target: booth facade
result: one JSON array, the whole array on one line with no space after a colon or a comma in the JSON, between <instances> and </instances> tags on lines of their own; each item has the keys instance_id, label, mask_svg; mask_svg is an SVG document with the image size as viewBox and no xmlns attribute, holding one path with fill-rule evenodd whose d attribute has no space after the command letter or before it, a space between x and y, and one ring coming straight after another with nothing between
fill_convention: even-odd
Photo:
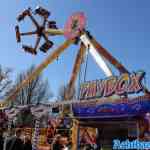
<instances>
[{"instance_id":1,"label":"booth facade","mask_svg":"<svg viewBox=\"0 0 150 150\"><path fill-rule=\"evenodd\" d=\"M105 80L88 82L81 86L80 97L82 97L81 102L73 106L74 115L78 118L79 124L79 129L81 129L79 135L80 137L79 144L82 145L82 142L99 145L101 147L105 148L112 149L113 144L113 140L118 139L121 141L138 139L141 140L150 140L150 115L149 117L150 109L150 93L145 93L140 97L138 93L144 89L142 84L142 80L143 76L141 73L134 74L129 75L125 74L118 78L113 78ZM88 133L89 128L97 129L95 131L96 137L95 135L95 140L91 140L93 136L87 133L86 136L89 135L90 142L84 140L83 128L85 131L85 127ZM87 101L82 103L82 99L86 97ZM120 96L116 96L116 92L117 93L121 92ZM97 95L101 95L101 97L97 99ZM127 96L132 93L135 95ZM113 80L116 82L112 82ZM110 83L111 80L111 84Z\"/></svg>"}]
</instances>

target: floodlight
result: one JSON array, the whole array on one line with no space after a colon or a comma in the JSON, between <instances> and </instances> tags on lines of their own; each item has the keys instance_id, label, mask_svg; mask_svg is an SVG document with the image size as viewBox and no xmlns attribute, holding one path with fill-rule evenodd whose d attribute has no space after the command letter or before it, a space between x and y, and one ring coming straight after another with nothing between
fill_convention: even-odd
<instances>
[{"instance_id":1,"label":"floodlight","mask_svg":"<svg viewBox=\"0 0 150 150\"><path fill-rule=\"evenodd\" d=\"M44 53L48 51L48 49L49 49L53 46L53 42L52 41L48 41L44 43L40 48L40 50L44 52Z\"/></svg>"}]
</instances>

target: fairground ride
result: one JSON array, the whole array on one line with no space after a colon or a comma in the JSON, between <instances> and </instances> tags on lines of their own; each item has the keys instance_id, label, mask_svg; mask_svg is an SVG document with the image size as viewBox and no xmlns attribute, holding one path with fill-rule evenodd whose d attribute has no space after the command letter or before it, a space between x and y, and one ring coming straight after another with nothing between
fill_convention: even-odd
<instances>
[{"instance_id":1,"label":"fairground ride","mask_svg":"<svg viewBox=\"0 0 150 150\"><path fill-rule=\"evenodd\" d=\"M25 17L29 17L37 29L34 31L23 33L20 32L19 26L15 26L16 32L16 36L17 42L21 42L22 35L23 36L29 36L35 34L37 37L36 42L34 48L27 46L23 45L23 49L27 52L34 55L37 54L37 49L38 51L40 41L42 37L45 39L45 42L40 48L41 51L46 52L52 47L53 43L53 42L48 39L49 36L52 36L61 35L66 37L66 41L57 48L51 52L47 58L40 64L35 68L35 69L21 84L17 85L13 92L5 99L5 103L13 99L20 90L35 78L50 64L60 56L63 52L65 50L72 44L76 44L81 46L80 47L75 60L72 72L70 79L68 83L68 88L66 92L66 100L69 100L71 96L70 92L74 86L79 72L80 66L84 57L86 56L87 51L88 49L90 53L98 65L104 72L107 77L112 76L112 72L110 68L106 63L106 61L107 61L112 64L115 68L117 68L120 73L128 73L128 70L115 58L104 48L96 40L90 33L90 32L86 30L86 18L84 14L85 13L79 12L75 13L71 16L69 18L65 25L64 29L58 29L55 21L49 21L48 18L50 14L51 13L41 7L37 7L33 12L30 7L29 9L23 11L17 18L19 22L25 19ZM34 14L43 17L43 22L41 26L35 18L34 19Z\"/></svg>"},{"instance_id":2,"label":"fairground ride","mask_svg":"<svg viewBox=\"0 0 150 150\"><path fill-rule=\"evenodd\" d=\"M23 11L17 18L19 22L23 20L27 17L29 17L34 25L36 29L34 31L24 32L26 33L21 33L18 24L15 28L16 32L16 36L17 42L21 42L22 36L25 36L36 35L36 42L34 47L26 46L28 45L23 45L23 47L24 51L34 55L36 55L39 48L42 52L46 53L53 46L53 42L49 39L49 37L56 36L65 36L66 39L64 43L50 53L44 61L36 67L34 71L24 80L20 84L16 86L12 93L4 100L4 103L9 103L9 101L13 100L19 91L38 76L44 69L55 60L72 44L74 44L79 45L79 49L74 63L72 73L70 79L68 83L67 89L65 92L65 100L70 104L75 103L76 103L76 101L72 101L69 103L68 99L70 101L73 94L73 91L77 77L79 73L80 67L82 63L84 58L87 54L88 51L94 59L98 65L100 69L102 69L106 76L109 77L113 75L113 74L110 68L107 64L106 62L108 62L114 66L119 72L121 74L125 73L129 73L129 71L115 58L98 42L96 40L91 34L90 32L86 30L86 18L83 12L79 12L75 13L71 16L70 16L65 25L64 29L60 29L56 26L56 22L48 19L51 13L47 10L41 7L38 7L33 11L29 8ZM33 15L37 15L39 16L43 19L43 23L41 25L36 19ZM61 105L66 104L66 101L58 103L56 103L57 106ZM42 46L40 43L41 38L44 38L45 42ZM52 106L55 106L55 103L53 103ZM73 144L74 146L77 144ZM147 91L146 88L145 91ZM77 148L72 148L75 149Z\"/></svg>"}]
</instances>

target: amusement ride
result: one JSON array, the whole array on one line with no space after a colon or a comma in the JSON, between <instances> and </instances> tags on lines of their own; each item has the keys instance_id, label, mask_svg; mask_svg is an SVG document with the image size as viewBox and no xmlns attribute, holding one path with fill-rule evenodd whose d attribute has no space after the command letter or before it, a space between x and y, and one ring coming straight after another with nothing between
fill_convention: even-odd
<instances>
[{"instance_id":1,"label":"amusement ride","mask_svg":"<svg viewBox=\"0 0 150 150\"><path fill-rule=\"evenodd\" d=\"M86 18L83 12L79 12L75 13L71 16L69 18L65 25L64 29L58 29L55 21L48 21L48 18L50 14L47 10L41 7L37 7L32 13L31 8L30 8L24 11L19 15L17 19L19 22L25 19L25 17L29 17L35 26L37 30L31 32L21 33L18 25L15 27L16 31L16 36L17 42L21 42L22 35L23 36L29 36L34 34L38 35L37 36L36 42L34 48L25 45L24 44L22 48L27 52L34 55L37 54L38 49L38 47L41 51L46 52L51 48L52 48L53 42L48 39L49 36L63 35L66 39L66 41L57 48L51 52L47 58L38 66L36 68L21 84L17 86L15 90L8 97L5 101L7 102L7 100L11 100L13 96L15 96L19 90L25 86L45 69L50 64L55 60L62 54L64 50L68 48L71 44L75 44L80 45L80 47L75 60L72 73L68 84L68 88L66 92L66 100L69 100L70 98L69 94L72 88L73 88L78 75L83 58L87 55L87 49L98 65L104 72L107 77L109 77L113 75L111 70L105 61L107 61L113 65L114 67L118 69L120 73L128 73L128 70L116 59L104 48L96 40L90 33L90 32L86 30ZM41 26L33 16L34 14L39 15L43 18L43 22ZM42 37L44 38L45 42L42 46L39 47L39 44Z\"/></svg>"},{"instance_id":2,"label":"amusement ride","mask_svg":"<svg viewBox=\"0 0 150 150\"><path fill-rule=\"evenodd\" d=\"M30 54L35 55L37 54L39 50L45 53L54 46L53 45L54 43L48 38L55 36L64 36L66 40L57 48L51 51L51 53L44 59L42 63L38 65L32 73L24 80L23 80L21 84L17 85L12 93L3 101L5 104L9 103L13 99L14 99L18 92L34 79L55 60L72 44L79 46L79 48L73 67L72 73L69 81L67 85L67 89L65 92L65 100L60 102L54 102L47 104L49 109L50 108L58 106L67 105L73 106L72 105L77 103L81 103L81 101L77 100L72 100L73 90L75 88L75 84L80 71L81 66L85 57L86 57L88 52L90 53L99 67L105 73L106 77L112 77L113 73L107 63L109 62L111 64L118 70L120 74L129 74L130 72L115 58L98 42L96 40L90 32L86 28L86 18L83 12L77 12L70 16L65 25L64 29L59 29L56 24L57 21L49 20L50 12L44 8L38 6L34 11L30 8L23 11L17 18L18 22L20 22L29 17L35 27L34 31L25 32L25 33L20 32L20 27L17 25L15 28L16 34L16 38L18 43L22 41L23 36L27 36L36 35L36 41L34 46L23 45L22 47L24 51ZM35 16L39 15L43 21L42 23L39 23ZM43 37L44 43L40 46L40 42ZM76 128L76 119L74 119L74 128ZM77 148L75 143L73 145L73 150ZM39 118L36 123L36 127L38 128ZM83 103L88 101L86 100L82 100L82 104ZM145 87L145 92L148 93L148 91ZM72 142L74 143L77 141L75 140ZM34 150L36 147L34 144ZM36 139L36 132L35 137Z\"/></svg>"}]
</instances>

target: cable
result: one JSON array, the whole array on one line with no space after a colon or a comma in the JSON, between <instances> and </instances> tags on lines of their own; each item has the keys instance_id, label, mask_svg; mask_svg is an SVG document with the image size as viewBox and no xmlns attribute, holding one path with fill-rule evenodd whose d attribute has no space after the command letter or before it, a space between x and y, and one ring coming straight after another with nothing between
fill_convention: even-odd
<instances>
[{"instance_id":1,"label":"cable","mask_svg":"<svg viewBox=\"0 0 150 150\"><path fill-rule=\"evenodd\" d=\"M86 81L87 69L88 65L89 53L89 48L91 47L88 46L87 52L86 56L87 55L86 57L85 64L84 77L84 83Z\"/></svg>"},{"instance_id":2,"label":"cable","mask_svg":"<svg viewBox=\"0 0 150 150\"><path fill-rule=\"evenodd\" d=\"M77 99L81 99L79 98L80 94L80 87L82 74L82 64L81 64L79 72L78 82L77 89L78 90L77 93Z\"/></svg>"}]
</instances>

